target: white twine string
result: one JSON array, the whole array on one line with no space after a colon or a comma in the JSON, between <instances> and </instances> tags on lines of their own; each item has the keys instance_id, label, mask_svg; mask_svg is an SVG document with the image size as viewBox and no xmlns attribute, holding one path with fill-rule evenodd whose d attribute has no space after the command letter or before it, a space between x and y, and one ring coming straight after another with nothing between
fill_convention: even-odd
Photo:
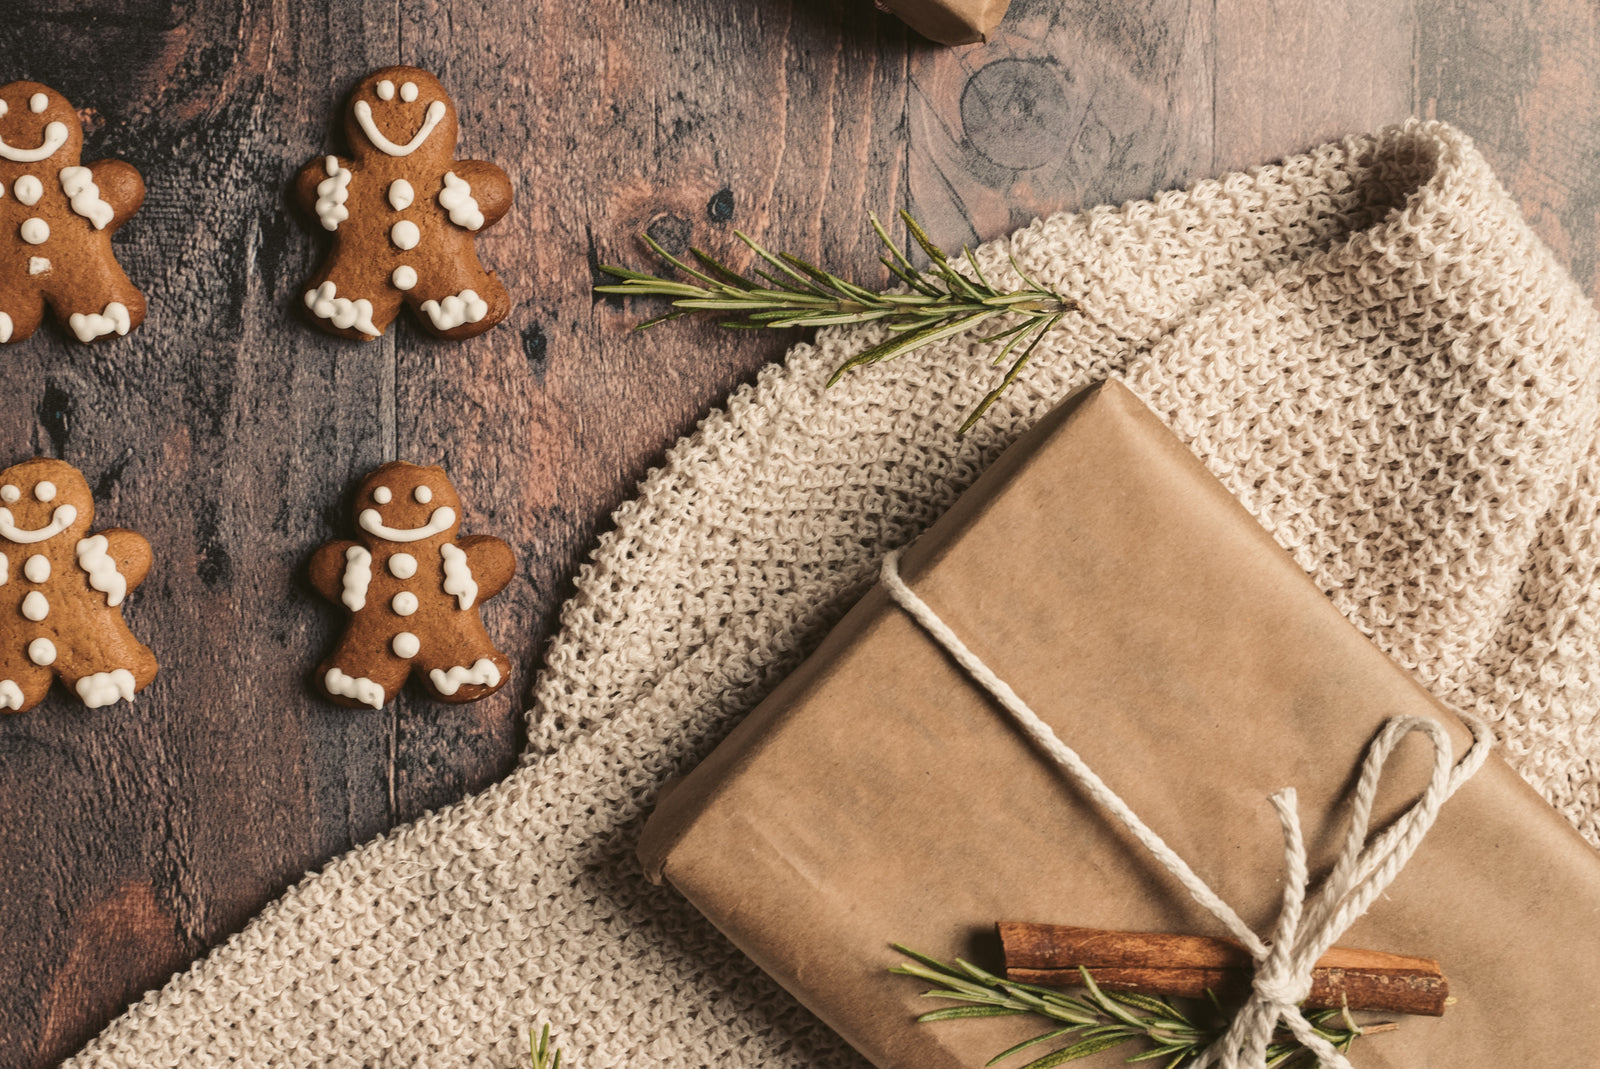
<instances>
[{"instance_id":1,"label":"white twine string","mask_svg":"<svg viewBox=\"0 0 1600 1069\"><path fill-rule=\"evenodd\" d=\"M1265 1069L1267 1048L1281 1021L1326 1069L1352 1069L1347 1059L1306 1020L1299 1007L1311 990L1314 964L1393 881L1432 826L1443 803L1482 766L1492 742L1488 727L1479 719L1461 713L1474 741L1460 761L1453 764L1449 737L1441 724L1428 717L1396 716L1385 722L1371 745L1358 782L1345 841L1334 867L1307 906L1308 865L1293 788L1285 788L1270 796L1284 835L1286 876L1282 905L1268 942L1260 938L1088 765L905 584L898 572L899 550L885 556L880 577L891 595L955 660L1001 704L1034 743L1071 775L1089 797L1112 814L1185 889L1247 948L1255 965L1251 996L1236 1014L1225 1034L1201 1055L1193 1069ZM1420 799L1387 829L1367 843L1371 810L1386 761L1404 736L1412 732L1424 732L1435 747L1430 784Z\"/></svg>"}]
</instances>

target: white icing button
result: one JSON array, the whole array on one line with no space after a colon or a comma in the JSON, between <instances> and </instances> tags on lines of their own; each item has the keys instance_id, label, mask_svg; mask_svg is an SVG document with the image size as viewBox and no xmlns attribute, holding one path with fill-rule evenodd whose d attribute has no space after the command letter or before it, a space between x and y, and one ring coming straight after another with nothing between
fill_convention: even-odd
<instances>
[{"instance_id":1,"label":"white icing button","mask_svg":"<svg viewBox=\"0 0 1600 1069\"><path fill-rule=\"evenodd\" d=\"M26 596L21 605L22 615L29 620L36 622L44 620L48 616L49 608L47 599L38 591L31 591Z\"/></svg>"},{"instance_id":2,"label":"white icing button","mask_svg":"<svg viewBox=\"0 0 1600 1069\"><path fill-rule=\"evenodd\" d=\"M37 665L46 666L53 664L56 659L57 653L55 646L49 639L40 637L34 640L30 644L27 651L30 659Z\"/></svg>"},{"instance_id":3,"label":"white icing button","mask_svg":"<svg viewBox=\"0 0 1600 1069\"><path fill-rule=\"evenodd\" d=\"M14 187L14 192L18 200L26 206L34 206L43 195L43 186L39 178L32 175L24 175L16 180Z\"/></svg>"},{"instance_id":4,"label":"white icing button","mask_svg":"<svg viewBox=\"0 0 1600 1069\"><path fill-rule=\"evenodd\" d=\"M51 262L48 258L40 257L30 257L28 272L31 277L50 272L52 266Z\"/></svg>"},{"instance_id":5,"label":"white icing button","mask_svg":"<svg viewBox=\"0 0 1600 1069\"><path fill-rule=\"evenodd\" d=\"M8 504L16 502L20 498L21 494L20 489L16 486L11 484L7 484L0 488L0 500Z\"/></svg>"},{"instance_id":6,"label":"white icing button","mask_svg":"<svg viewBox=\"0 0 1600 1069\"><path fill-rule=\"evenodd\" d=\"M38 245L43 243L49 239L50 231L48 223L41 218L31 217L23 222L20 229L21 237L29 244Z\"/></svg>"},{"instance_id":7,"label":"white icing button","mask_svg":"<svg viewBox=\"0 0 1600 1069\"><path fill-rule=\"evenodd\" d=\"M390 502L392 498L392 494L389 488L385 486L379 486L373 492L373 500L379 504L386 504Z\"/></svg>"},{"instance_id":8,"label":"white icing button","mask_svg":"<svg viewBox=\"0 0 1600 1069\"><path fill-rule=\"evenodd\" d=\"M406 81L400 88L399 94L402 100L407 103L414 102L418 97L418 89L414 82Z\"/></svg>"},{"instance_id":9,"label":"white icing button","mask_svg":"<svg viewBox=\"0 0 1600 1069\"><path fill-rule=\"evenodd\" d=\"M397 211L406 210L414 201L414 189L409 181L402 178L394 181L388 189L388 198L391 205Z\"/></svg>"},{"instance_id":10,"label":"white icing button","mask_svg":"<svg viewBox=\"0 0 1600 1069\"><path fill-rule=\"evenodd\" d=\"M416 224L408 220L402 220L394 224L391 230L391 239L394 245L402 250L407 251L415 248L420 240L420 232Z\"/></svg>"},{"instance_id":11,"label":"white icing button","mask_svg":"<svg viewBox=\"0 0 1600 1069\"><path fill-rule=\"evenodd\" d=\"M397 578L404 579L410 579L417 571L417 562L415 557L408 553L394 553L388 558L387 567L391 574Z\"/></svg>"},{"instance_id":12,"label":"white icing button","mask_svg":"<svg viewBox=\"0 0 1600 1069\"><path fill-rule=\"evenodd\" d=\"M31 112L36 114L44 112L48 106L48 97L43 93L37 93L31 96L29 103Z\"/></svg>"},{"instance_id":13,"label":"white icing button","mask_svg":"<svg viewBox=\"0 0 1600 1069\"><path fill-rule=\"evenodd\" d=\"M401 616L410 616L418 610L418 600L414 593L403 591L394 596L391 603L392 611Z\"/></svg>"},{"instance_id":14,"label":"white icing button","mask_svg":"<svg viewBox=\"0 0 1600 1069\"><path fill-rule=\"evenodd\" d=\"M41 554L33 554L26 561L23 568L24 576L32 583L42 583L49 579L51 572L51 566L49 560Z\"/></svg>"},{"instance_id":15,"label":"white icing button","mask_svg":"<svg viewBox=\"0 0 1600 1069\"><path fill-rule=\"evenodd\" d=\"M397 657L408 659L415 657L420 649L420 640L415 634L408 632L399 632L392 641L392 648Z\"/></svg>"},{"instance_id":16,"label":"white icing button","mask_svg":"<svg viewBox=\"0 0 1600 1069\"><path fill-rule=\"evenodd\" d=\"M408 291L414 287L418 280L418 275L414 268L407 265L401 265L394 270L392 277L392 281L395 287L403 291Z\"/></svg>"},{"instance_id":17,"label":"white icing button","mask_svg":"<svg viewBox=\"0 0 1600 1069\"><path fill-rule=\"evenodd\" d=\"M52 482L46 481L40 481L35 488L35 495L38 500L42 502L48 502L54 499L56 495L56 487Z\"/></svg>"},{"instance_id":18,"label":"white icing button","mask_svg":"<svg viewBox=\"0 0 1600 1069\"><path fill-rule=\"evenodd\" d=\"M394 84L391 80L385 79L378 83L376 90L378 98L385 101L393 100L395 93L395 88Z\"/></svg>"},{"instance_id":19,"label":"white icing button","mask_svg":"<svg viewBox=\"0 0 1600 1069\"><path fill-rule=\"evenodd\" d=\"M425 485L420 485L415 488L413 496L417 502L425 504L429 503L433 497L431 489Z\"/></svg>"},{"instance_id":20,"label":"white icing button","mask_svg":"<svg viewBox=\"0 0 1600 1069\"><path fill-rule=\"evenodd\" d=\"M8 104L2 99L0 99L0 117L3 117L8 111Z\"/></svg>"}]
</instances>

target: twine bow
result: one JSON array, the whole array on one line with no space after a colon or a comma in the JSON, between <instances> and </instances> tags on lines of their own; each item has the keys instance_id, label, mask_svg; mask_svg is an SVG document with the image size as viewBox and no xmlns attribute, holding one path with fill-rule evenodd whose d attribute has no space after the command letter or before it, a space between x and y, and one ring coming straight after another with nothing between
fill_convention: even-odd
<instances>
[{"instance_id":1,"label":"twine bow","mask_svg":"<svg viewBox=\"0 0 1600 1069\"><path fill-rule=\"evenodd\" d=\"M1286 875L1282 904L1268 942L1259 937L1088 765L905 584L898 572L899 550L885 556L880 577L893 599L1002 705L1032 741L1073 777L1089 797L1112 814L1185 889L1247 948L1255 964L1251 996L1236 1014L1223 1036L1200 1056L1194 1069L1265 1069L1267 1047L1281 1024L1315 1055L1323 1069L1352 1069L1346 1057L1310 1025L1298 1006L1310 992L1314 964L1393 881L1432 826L1443 803L1482 766L1493 740L1486 724L1471 715L1460 715L1473 734L1473 744L1456 762L1443 725L1427 717L1397 716L1385 722L1369 748L1358 782L1344 843L1334 867L1311 898L1307 859L1293 788L1281 789L1269 798L1283 830ZM1430 782L1423 795L1384 831L1368 842L1371 810L1387 760L1404 737L1413 732L1426 733L1435 750Z\"/></svg>"}]
</instances>

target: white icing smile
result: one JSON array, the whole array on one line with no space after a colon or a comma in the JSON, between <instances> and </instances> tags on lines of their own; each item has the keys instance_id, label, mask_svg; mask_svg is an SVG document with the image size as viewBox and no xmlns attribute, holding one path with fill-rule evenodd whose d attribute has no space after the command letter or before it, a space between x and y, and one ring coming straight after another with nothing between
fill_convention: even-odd
<instances>
[{"instance_id":1,"label":"white icing smile","mask_svg":"<svg viewBox=\"0 0 1600 1069\"><path fill-rule=\"evenodd\" d=\"M0 138L0 158L19 163L39 162L48 158L64 145L68 137L68 131L65 123L54 121L46 125L40 145L34 149L24 149L10 145Z\"/></svg>"},{"instance_id":2,"label":"white icing smile","mask_svg":"<svg viewBox=\"0 0 1600 1069\"><path fill-rule=\"evenodd\" d=\"M393 528L384 525L377 509L365 509L358 515L358 523L361 528L372 535L389 541L402 542L418 541L446 531L456 522L456 515L453 509L447 506L434 509L429 520L424 526L408 529Z\"/></svg>"},{"instance_id":3,"label":"white icing smile","mask_svg":"<svg viewBox=\"0 0 1600 1069\"><path fill-rule=\"evenodd\" d=\"M404 145L397 145L379 130L373 120L370 106L365 100L357 100L354 106L354 114L359 125L372 144L388 155L399 157L408 156L424 143L446 113L446 105L441 101L435 101L428 106L424 123L411 140ZM40 160L44 157L33 157Z\"/></svg>"},{"instance_id":4,"label":"white icing smile","mask_svg":"<svg viewBox=\"0 0 1600 1069\"><path fill-rule=\"evenodd\" d=\"M14 543L27 544L42 542L64 531L74 523L77 517L76 508L70 504L63 504L54 510L51 522L45 526L31 530L17 528L12 512L6 508L0 508L0 536Z\"/></svg>"}]
</instances>

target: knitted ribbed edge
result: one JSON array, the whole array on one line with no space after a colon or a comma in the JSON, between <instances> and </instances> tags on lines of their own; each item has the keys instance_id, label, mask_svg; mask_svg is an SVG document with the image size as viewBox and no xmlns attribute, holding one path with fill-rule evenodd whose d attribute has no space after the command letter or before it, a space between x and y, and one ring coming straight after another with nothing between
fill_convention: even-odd
<instances>
[{"instance_id":1,"label":"knitted ribbed edge","mask_svg":"<svg viewBox=\"0 0 1600 1069\"><path fill-rule=\"evenodd\" d=\"M1439 696L1494 723L1508 758L1591 842L1600 843L1597 647L1600 630L1596 399L1600 317L1530 230L1466 137L1442 124L1411 124L1141 202L1049 218L979 250L986 274L1011 279L1008 250L1035 279L1082 298L1088 314L1051 335L1018 385L965 440L952 432L987 386L993 347L960 340L857 374L824 393L827 372L880 335L871 328L824 331L736 394L650 474L582 570L535 692L528 753L507 781L340 858L293 889L209 957L133 1007L68 1066L514 1067L524 1061L526 1028L549 1020L578 1069L641 1065L827 1068L860 1060L735 951L672 890L645 882L632 850L661 781L694 763L808 651L868 582L884 550L907 543L1055 400L1092 379L1119 375L1183 437L1355 623Z\"/></svg>"}]
</instances>

